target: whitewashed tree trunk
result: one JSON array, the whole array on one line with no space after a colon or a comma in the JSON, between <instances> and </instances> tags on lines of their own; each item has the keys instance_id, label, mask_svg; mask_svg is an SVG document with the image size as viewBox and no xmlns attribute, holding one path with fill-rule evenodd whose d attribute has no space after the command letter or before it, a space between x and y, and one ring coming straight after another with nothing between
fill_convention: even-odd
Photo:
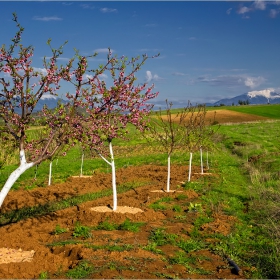
<instances>
[{"instance_id":1,"label":"whitewashed tree trunk","mask_svg":"<svg viewBox=\"0 0 280 280\"><path fill-rule=\"evenodd\" d=\"M49 176L48 185L50 186L51 185L52 173L52 162L51 160L49 167Z\"/></svg>"},{"instance_id":2,"label":"whitewashed tree trunk","mask_svg":"<svg viewBox=\"0 0 280 280\"><path fill-rule=\"evenodd\" d=\"M117 195L116 182L116 178L115 165L113 151L112 143L110 140L109 145L111 160L112 176L112 180L113 196L113 211L117 210Z\"/></svg>"},{"instance_id":3,"label":"whitewashed tree trunk","mask_svg":"<svg viewBox=\"0 0 280 280\"><path fill-rule=\"evenodd\" d=\"M203 155L202 148L200 148L200 155L201 169L201 174L205 173L204 172L203 167Z\"/></svg>"},{"instance_id":4,"label":"whitewashed tree trunk","mask_svg":"<svg viewBox=\"0 0 280 280\"><path fill-rule=\"evenodd\" d=\"M192 181L191 180L191 176L192 166L192 154L193 156L192 152L190 152L189 167L188 182Z\"/></svg>"},{"instance_id":5,"label":"whitewashed tree trunk","mask_svg":"<svg viewBox=\"0 0 280 280\"><path fill-rule=\"evenodd\" d=\"M109 148L110 152L111 162L110 162L96 150L99 155L107 164L111 166L112 174L112 180L113 198L113 211L117 210L117 195L116 180L116 176L115 165L113 151L112 143L110 140L109 144Z\"/></svg>"},{"instance_id":6,"label":"whitewashed tree trunk","mask_svg":"<svg viewBox=\"0 0 280 280\"><path fill-rule=\"evenodd\" d=\"M81 165L80 173L80 177L84 176L83 175L83 166L84 158L84 154L82 154Z\"/></svg>"},{"instance_id":7,"label":"whitewashed tree trunk","mask_svg":"<svg viewBox=\"0 0 280 280\"><path fill-rule=\"evenodd\" d=\"M25 154L24 150L21 150L20 153L20 165L17 169L12 172L7 180L0 193L0 207L1 207L3 202L11 188L16 181L20 176L22 174L27 170L33 166L34 166L34 164L33 162L27 163L26 161Z\"/></svg>"},{"instance_id":8,"label":"whitewashed tree trunk","mask_svg":"<svg viewBox=\"0 0 280 280\"><path fill-rule=\"evenodd\" d=\"M170 155L168 155L168 165L167 180L167 192L171 191L170 190L170 178L171 168L170 159Z\"/></svg>"}]
</instances>

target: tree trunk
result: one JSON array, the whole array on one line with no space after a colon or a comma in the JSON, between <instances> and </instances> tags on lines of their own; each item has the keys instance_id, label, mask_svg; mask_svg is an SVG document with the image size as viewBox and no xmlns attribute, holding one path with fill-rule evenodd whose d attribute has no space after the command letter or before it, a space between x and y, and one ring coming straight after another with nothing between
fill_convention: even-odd
<instances>
[{"instance_id":1,"label":"tree trunk","mask_svg":"<svg viewBox=\"0 0 280 280\"><path fill-rule=\"evenodd\" d=\"M189 168L188 181L189 183L191 180L191 176L192 162L192 152L190 152Z\"/></svg>"},{"instance_id":2,"label":"tree trunk","mask_svg":"<svg viewBox=\"0 0 280 280\"><path fill-rule=\"evenodd\" d=\"M22 174L28 169L35 165L34 164L33 162L29 163L26 162L25 154L24 150L21 150L20 153L20 165L17 169L12 172L7 180L0 193L0 206L1 208L2 204L8 193L16 181L20 176Z\"/></svg>"},{"instance_id":3,"label":"tree trunk","mask_svg":"<svg viewBox=\"0 0 280 280\"><path fill-rule=\"evenodd\" d=\"M80 173L80 177L84 176L83 175L83 166L84 158L84 154L82 154L81 165Z\"/></svg>"},{"instance_id":4,"label":"tree trunk","mask_svg":"<svg viewBox=\"0 0 280 280\"><path fill-rule=\"evenodd\" d=\"M48 185L50 186L51 185L52 171L52 162L51 160L49 167L49 178Z\"/></svg>"},{"instance_id":5,"label":"tree trunk","mask_svg":"<svg viewBox=\"0 0 280 280\"><path fill-rule=\"evenodd\" d=\"M170 168L171 170L170 165L170 155L168 155L168 167L167 182L167 192L171 191L170 190L170 175L171 171Z\"/></svg>"},{"instance_id":6,"label":"tree trunk","mask_svg":"<svg viewBox=\"0 0 280 280\"><path fill-rule=\"evenodd\" d=\"M202 148L200 148L200 155L201 169L201 174L205 173L204 172L203 167L203 155Z\"/></svg>"},{"instance_id":7,"label":"tree trunk","mask_svg":"<svg viewBox=\"0 0 280 280\"><path fill-rule=\"evenodd\" d=\"M113 151L112 143L110 140L109 145L111 160L112 176L112 180L113 196L113 211L117 210L117 197L116 180L115 164L114 160Z\"/></svg>"}]
</instances>

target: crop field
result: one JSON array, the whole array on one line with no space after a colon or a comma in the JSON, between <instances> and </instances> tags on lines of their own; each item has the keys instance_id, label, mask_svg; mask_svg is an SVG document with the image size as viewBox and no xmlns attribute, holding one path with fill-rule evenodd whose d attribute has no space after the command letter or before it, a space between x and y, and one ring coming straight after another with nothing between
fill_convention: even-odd
<instances>
[{"instance_id":1,"label":"crop field","mask_svg":"<svg viewBox=\"0 0 280 280\"><path fill-rule=\"evenodd\" d=\"M189 153L183 148L175 151L171 158L171 192L166 192L167 168L167 155L154 143L149 143L131 127L129 141L120 140L113 142L117 171L118 211L112 211L112 176L107 164L91 151L75 146L65 156L53 160L52 181L48 186L49 162L45 162L25 172L15 184L3 203L0 214L0 278L41 279L188 279L263 279L280 278L280 228L279 224L280 212L280 180L279 105L267 106L239 106L210 108L206 115L208 119L215 122L216 132L213 137L214 149L202 152L205 172L201 173L199 152L194 152L192 175L188 183L188 173ZM13 156L12 146L5 165L0 166L0 185L3 186L9 175L17 166L17 158ZM8 152L1 147L0 159ZM33 127L29 133L36 133Z\"/></svg>"}]
</instances>

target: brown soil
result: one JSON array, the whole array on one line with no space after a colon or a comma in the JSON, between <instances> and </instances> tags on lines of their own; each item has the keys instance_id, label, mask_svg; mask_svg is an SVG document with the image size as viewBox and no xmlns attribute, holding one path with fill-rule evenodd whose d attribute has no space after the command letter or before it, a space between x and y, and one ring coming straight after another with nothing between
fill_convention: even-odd
<instances>
[{"instance_id":1,"label":"brown soil","mask_svg":"<svg viewBox=\"0 0 280 280\"><path fill-rule=\"evenodd\" d=\"M10 258L0 262L0 278L19 278L23 279L36 278L43 272L48 272L49 278L67 278L66 272L76 267L81 261L86 260L93 265L95 269L87 278L111 279L116 277L145 279L174 277L185 278L225 278L230 279L243 277L232 270L224 256L214 254L208 247L185 254L196 261L188 267L181 264L173 264L167 261L183 250L169 244L157 247L162 251L161 254L146 250L142 247L149 244L149 237L152 231L158 228L164 228L166 233L180 235L185 241L190 238L189 234L193 228L193 223L200 213L187 211L190 202L195 203L199 202L199 194L192 190L184 188L179 184L187 178L187 168L183 166L172 166L171 193L164 192L167 173L167 168L163 166L148 165L147 166L122 168L117 171L117 181L119 185L141 182L142 186L134 188L124 193L118 195L118 211L111 211L112 197L107 197L83 203L69 208L44 215L9 223L0 227L0 247L10 254L14 254L14 263ZM111 175L99 173L87 178L70 178L64 183L27 191L23 190L11 191L8 195L1 210L2 213L28 206L43 205L49 202L87 193L98 192L111 188ZM122 224L127 218L134 222L146 222L137 233L125 230L115 230L111 231L91 229L92 237L86 238L72 236L77 222L84 226L95 226L107 220L111 223ZM212 221L201 226L199 231L206 234L217 233L228 235L236 220L232 217L221 213L213 214ZM176 204L182 206L182 212L177 212L169 208L159 211L152 210L149 205L157 200L167 196L171 197ZM103 247L108 245L131 246L123 251L111 250ZM56 246L51 243L73 240L79 244L72 244ZM191 181L197 180L200 175L199 169L194 167L194 171ZM69 231L59 234L53 234L57 225ZM208 238L209 246L218 240ZM29 253L28 257L17 258L24 253ZM185 195L185 199L177 199L179 195ZM128 210L139 209L131 214ZM97 206L106 211L100 212ZM199 274L197 270L206 272Z\"/></svg>"},{"instance_id":2,"label":"brown soil","mask_svg":"<svg viewBox=\"0 0 280 280\"><path fill-rule=\"evenodd\" d=\"M234 111L223 109L219 109L217 110L213 110L207 111L205 118L206 118L206 123L211 123L215 121L219 124L223 124L251 122L269 120L269 118L250 114L242 113ZM165 116L163 116L164 120Z\"/></svg>"},{"instance_id":3,"label":"brown soil","mask_svg":"<svg viewBox=\"0 0 280 280\"><path fill-rule=\"evenodd\" d=\"M235 112L235 111L220 109L222 110L211 111L207 111L206 118L213 121L214 119L220 124L230 123L251 122L267 120L270 118L255 115L243 113Z\"/></svg>"}]
</instances>

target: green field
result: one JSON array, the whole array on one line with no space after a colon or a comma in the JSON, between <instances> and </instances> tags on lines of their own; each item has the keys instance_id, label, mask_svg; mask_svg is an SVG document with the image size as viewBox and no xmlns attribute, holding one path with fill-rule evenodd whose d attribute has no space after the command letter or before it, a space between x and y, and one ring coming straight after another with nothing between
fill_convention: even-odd
<instances>
[{"instance_id":1,"label":"green field","mask_svg":"<svg viewBox=\"0 0 280 280\"><path fill-rule=\"evenodd\" d=\"M220 175L221 180L213 182L205 180L189 184L187 188L193 188L202 195L203 205L210 211L217 207L222 207L225 214L236 216L240 222L236 227L231 235L221 239L213 250L230 252L230 256L235 258L242 264L255 268L247 278L280 278L280 228L279 224L280 202L280 174L279 170L280 162L280 144L279 140L280 128L278 121L247 124L229 125L221 125L218 131L214 136L215 149L209 153L210 168ZM166 165L166 155L157 149L157 144L149 145L131 126L131 136L129 141L118 140L113 142L115 150L117 168L133 165L153 164ZM102 159L88 151L83 151L77 145L64 157L53 160L53 183L63 182L70 176L80 174L82 153L86 156L83 167L83 175L90 175L96 172L110 172L110 168ZM24 173L14 186L14 190L21 188L28 189L40 187L47 187L49 162L44 162L39 166L31 169ZM228 109L244 113L259 115L276 119L280 119L280 105L267 105L263 106L237 106L208 108L208 110ZM188 152L183 148L172 155L172 164L188 164ZM0 185L4 184L10 173L16 168L16 164L1 167ZM194 165L200 165L198 153L194 153ZM248 211L244 212L244 204L248 205Z\"/></svg>"},{"instance_id":2,"label":"green field","mask_svg":"<svg viewBox=\"0 0 280 280\"><path fill-rule=\"evenodd\" d=\"M233 106L229 106L211 107L207 107L207 110L216 110L223 109L230 110L238 112L256 115L270 118L275 119L280 119L280 105L278 104L274 105L251 105Z\"/></svg>"}]
</instances>

